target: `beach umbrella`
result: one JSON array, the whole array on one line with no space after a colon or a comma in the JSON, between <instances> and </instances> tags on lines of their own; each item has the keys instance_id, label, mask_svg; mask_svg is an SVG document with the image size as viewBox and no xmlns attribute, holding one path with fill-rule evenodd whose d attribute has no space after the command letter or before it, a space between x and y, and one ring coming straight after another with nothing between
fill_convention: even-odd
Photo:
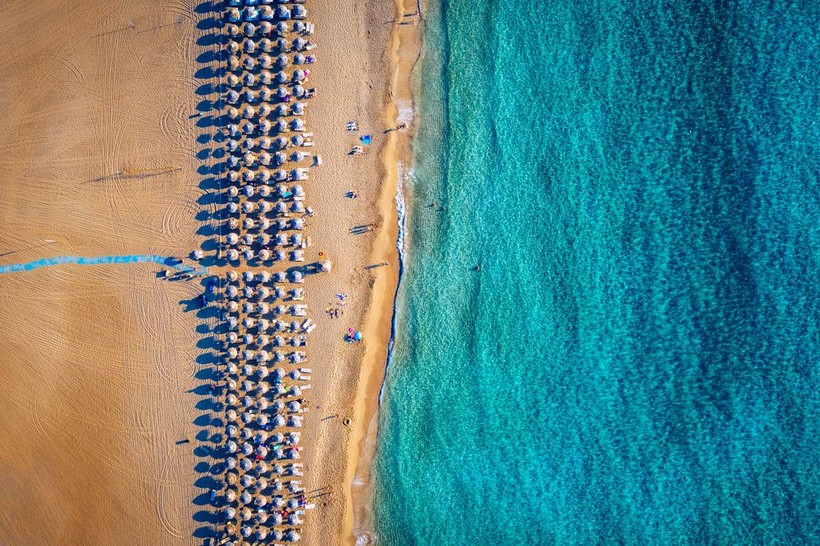
<instances>
[{"instance_id":1,"label":"beach umbrella","mask_svg":"<svg viewBox=\"0 0 820 546\"><path fill-rule=\"evenodd\" d=\"M229 186L227 190L228 195L231 197L237 197L239 192L238 188L235 186ZM236 141L232 141L230 142L234 142Z\"/></svg>"},{"instance_id":2,"label":"beach umbrella","mask_svg":"<svg viewBox=\"0 0 820 546\"><path fill-rule=\"evenodd\" d=\"M304 64L305 60L305 56L300 53L298 53L294 55L293 60L293 64L296 65L300 65Z\"/></svg>"},{"instance_id":3,"label":"beach umbrella","mask_svg":"<svg viewBox=\"0 0 820 546\"><path fill-rule=\"evenodd\" d=\"M288 80L288 76L284 73L286 72L279 70L281 71L276 72L273 78L273 80L276 84L280 85L286 83Z\"/></svg>"},{"instance_id":4,"label":"beach umbrella","mask_svg":"<svg viewBox=\"0 0 820 546\"><path fill-rule=\"evenodd\" d=\"M259 414L257 418L257 422L260 426L264 426L268 423L268 419L267 415L263 414Z\"/></svg>"},{"instance_id":5,"label":"beach umbrella","mask_svg":"<svg viewBox=\"0 0 820 546\"><path fill-rule=\"evenodd\" d=\"M292 113L295 115L303 115L305 110L305 104L301 102L297 102L293 104L292 109Z\"/></svg>"},{"instance_id":6,"label":"beach umbrella","mask_svg":"<svg viewBox=\"0 0 820 546\"><path fill-rule=\"evenodd\" d=\"M235 374L238 370L237 366L233 363L232 362L227 364L226 369L229 374Z\"/></svg>"},{"instance_id":7,"label":"beach umbrella","mask_svg":"<svg viewBox=\"0 0 820 546\"><path fill-rule=\"evenodd\" d=\"M291 221L291 228L294 230L302 230L304 226L304 220L301 218L293 218Z\"/></svg>"},{"instance_id":8,"label":"beach umbrella","mask_svg":"<svg viewBox=\"0 0 820 546\"><path fill-rule=\"evenodd\" d=\"M244 392L250 392L254 390L254 384L251 380L245 379L242 383L242 387ZM249 371L246 375L251 375L253 371L252 366L248 365L247 364Z\"/></svg>"},{"instance_id":9,"label":"beach umbrella","mask_svg":"<svg viewBox=\"0 0 820 546\"><path fill-rule=\"evenodd\" d=\"M254 117L256 113L256 111L253 107L249 105L245 105L242 109L242 116L245 118L250 119Z\"/></svg>"},{"instance_id":10,"label":"beach umbrella","mask_svg":"<svg viewBox=\"0 0 820 546\"><path fill-rule=\"evenodd\" d=\"M298 525L302 523L302 521L298 516L296 513L292 513L288 515L287 522L290 525Z\"/></svg>"},{"instance_id":11,"label":"beach umbrella","mask_svg":"<svg viewBox=\"0 0 820 546\"><path fill-rule=\"evenodd\" d=\"M227 164L229 168L233 169L239 166L239 159L235 156L229 156L226 161Z\"/></svg>"},{"instance_id":12,"label":"beach umbrella","mask_svg":"<svg viewBox=\"0 0 820 546\"><path fill-rule=\"evenodd\" d=\"M261 350L256 356L257 360L261 362L265 362L269 360L270 360L270 356L268 352L267 351Z\"/></svg>"},{"instance_id":13,"label":"beach umbrella","mask_svg":"<svg viewBox=\"0 0 820 546\"><path fill-rule=\"evenodd\" d=\"M254 401L250 396L246 396L244 397L243 398L243 406L247 408L248 407L250 407L254 405Z\"/></svg>"},{"instance_id":14,"label":"beach umbrella","mask_svg":"<svg viewBox=\"0 0 820 546\"><path fill-rule=\"evenodd\" d=\"M243 475L240 481L243 487L247 488L252 486L255 482L255 478L251 475L250 474L247 474Z\"/></svg>"},{"instance_id":15,"label":"beach umbrella","mask_svg":"<svg viewBox=\"0 0 820 546\"><path fill-rule=\"evenodd\" d=\"M242 65L245 70L252 70L254 69L256 65L256 61L253 57L247 56L245 56L242 62Z\"/></svg>"},{"instance_id":16,"label":"beach umbrella","mask_svg":"<svg viewBox=\"0 0 820 546\"><path fill-rule=\"evenodd\" d=\"M305 39L301 37L297 37L293 40L292 44L294 50L301 50L305 47L307 43Z\"/></svg>"},{"instance_id":17,"label":"beach umbrella","mask_svg":"<svg viewBox=\"0 0 820 546\"><path fill-rule=\"evenodd\" d=\"M260 288L259 286L258 296L260 300L268 298L270 295L270 290L269 288L265 286L261 286Z\"/></svg>"},{"instance_id":18,"label":"beach umbrella","mask_svg":"<svg viewBox=\"0 0 820 546\"><path fill-rule=\"evenodd\" d=\"M224 512L225 518L229 520L233 519L236 515L236 510L232 507L227 507Z\"/></svg>"},{"instance_id":19,"label":"beach umbrella","mask_svg":"<svg viewBox=\"0 0 820 546\"><path fill-rule=\"evenodd\" d=\"M292 162L300 162L304 160L307 156L307 154L301 150L297 150L291 154L291 158L290 158ZM293 120L294 122L297 121L302 121L300 120Z\"/></svg>"},{"instance_id":20,"label":"beach umbrella","mask_svg":"<svg viewBox=\"0 0 820 546\"><path fill-rule=\"evenodd\" d=\"M284 331L285 327L286 326L284 322L280 320L276 320L275 322L274 320L274 330L279 331Z\"/></svg>"},{"instance_id":21,"label":"beach umbrella","mask_svg":"<svg viewBox=\"0 0 820 546\"><path fill-rule=\"evenodd\" d=\"M297 542L300 538L300 537L299 533L294 530L288 530L285 534L284 539L289 542Z\"/></svg>"},{"instance_id":22,"label":"beach umbrella","mask_svg":"<svg viewBox=\"0 0 820 546\"><path fill-rule=\"evenodd\" d=\"M288 403L288 407L289 411L294 412L299 412L301 408L301 404L296 401L292 401Z\"/></svg>"},{"instance_id":23,"label":"beach umbrella","mask_svg":"<svg viewBox=\"0 0 820 546\"><path fill-rule=\"evenodd\" d=\"M295 213L303 213L305 210L304 204L300 201L294 201L291 205L291 211Z\"/></svg>"},{"instance_id":24,"label":"beach umbrella","mask_svg":"<svg viewBox=\"0 0 820 546\"><path fill-rule=\"evenodd\" d=\"M281 21L277 23L276 28L276 32L280 35L285 35L288 31L288 26L286 22L282 21Z\"/></svg>"},{"instance_id":25,"label":"beach umbrella","mask_svg":"<svg viewBox=\"0 0 820 546\"><path fill-rule=\"evenodd\" d=\"M226 97L227 102L234 104L238 102L240 97L239 93L235 90L232 89L227 92Z\"/></svg>"},{"instance_id":26,"label":"beach umbrella","mask_svg":"<svg viewBox=\"0 0 820 546\"><path fill-rule=\"evenodd\" d=\"M291 130L296 131L304 131L305 129L305 125L303 119L299 118L295 118L291 120L290 125Z\"/></svg>"},{"instance_id":27,"label":"beach umbrella","mask_svg":"<svg viewBox=\"0 0 820 546\"><path fill-rule=\"evenodd\" d=\"M304 70L300 69L298 69L293 71L292 77L292 81L298 82L301 81L305 80L308 74L308 72Z\"/></svg>"},{"instance_id":28,"label":"beach umbrella","mask_svg":"<svg viewBox=\"0 0 820 546\"><path fill-rule=\"evenodd\" d=\"M273 417L272 424L274 427L280 427L284 425L285 421L284 417L280 415L277 415Z\"/></svg>"},{"instance_id":29,"label":"beach umbrella","mask_svg":"<svg viewBox=\"0 0 820 546\"><path fill-rule=\"evenodd\" d=\"M239 27L235 24L228 24L226 27L226 31L229 36L235 37L239 35L240 31Z\"/></svg>"},{"instance_id":30,"label":"beach umbrella","mask_svg":"<svg viewBox=\"0 0 820 546\"><path fill-rule=\"evenodd\" d=\"M260 25L260 31L265 34L270 34L273 29L273 25L269 21L274 18L275 13L273 9L268 5L264 5L259 8L260 16L264 21Z\"/></svg>"},{"instance_id":31,"label":"beach umbrella","mask_svg":"<svg viewBox=\"0 0 820 546\"><path fill-rule=\"evenodd\" d=\"M254 358L254 352L248 348L243 351L243 359L250 360ZM249 327L253 325L253 319L250 317L246 317L243 321L243 326Z\"/></svg>"},{"instance_id":32,"label":"beach umbrella","mask_svg":"<svg viewBox=\"0 0 820 546\"><path fill-rule=\"evenodd\" d=\"M254 291L253 287L249 286L245 286L243 289L243 293L244 297L249 298L253 296L254 292Z\"/></svg>"},{"instance_id":33,"label":"beach umbrella","mask_svg":"<svg viewBox=\"0 0 820 546\"><path fill-rule=\"evenodd\" d=\"M258 241L260 245L265 246L269 245L270 239L270 235L266 233L261 233L258 237Z\"/></svg>"},{"instance_id":34,"label":"beach umbrella","mask_svg":"<svg viewBox=\"0 0 820 546\"><path fill-rule=\"evenodd\" d=\"M306 6L299 4L293 6L292 13L292 17L295 19L303 19L307 17L307 11Z\"/></svg>"},{"instance_id":35,"label":"beach umbrella","mask_svg":"<svg viewBox=\"0 0 820 546\"><path fill-rule=\"evenodd\" d=\"M272 44L270 39L266 38L262 38L258 43L259 49L265 52L270 52L272 48Z\"/></svg>"},{"instance_id":36,"label":"beach umbrella","mask_svg":"<svg viewBox=\"0 0 820 546\"><path fill-rule=\"evenodd\" d=\"M264 507L267 503L267 499L262 495L257 495L254 501L255 506L260 507L258 508Z\"/></svg>"},{"instance_id":37,"label":"beach umbrella","mask_svg":"<svg viewBox=\"0 0 820 546\"><path fill-rule=\"evenodd\" d=\"M304 96L305 94L305 90L303 86L298 84L293 86L293 93L296 97L300 98Z\"/></svg>"},{"instance_id":38,"label":"beach umbrella","mask_svg":"<svg viewBox=\"0 0 820 546\"><path fill-rule=\"evenodd\" d=\"M238 118L240 114L238 109L234 107L229 107L227 110L227 115L232 119L236 119Z\"/></svg>"},{"instance_id":39,"label":"beach umbrella","mask_svg":"<svg viewBox=\"0 0 820 546\"><path fill-rule=\"evenodd\" d=\"M243 521L247 521L252 518L252 513L250 509L246 508L243 508L240 512L240 516Z\"/></svg>"},{"instance_id":40,"label":"beach umbrella","mask_svg":"<svg viewBox=\"0 0 820 546\"><path fill-rule=\"evenodd\" d=\"M264 398L260 398L257 402L257 408L261 410L264 410L268 408L268 401Z\"/></svg>"},{"instance_id":41,"label":"beach umbrella","mask_svg":"<svg viewBox=\"0 0 820 546\"><path fill-rule=\"evenodd\" d=\"M256 82L256 78L254 74L250 72L245 72L242 77L242 82L246 87L254 86Z\"/></svg>"},{"instance_id":42,"label":"beach umbrella","mask_svg":"<svg viewBox=\"0 0 820 546\"><path fill-rule=\"evenodd\" d=\"M255 102L257 98L257 93L254 91L250 89L246 89L243 93L243 94L245 101L250 102ZM248 85L253 85L254 81L252 79Z\"/></svg>"},{"instance_id":43,"label":"beach umbrella","mask_svg":"<svg viewBox=\"0 0 820 546\"><path fill-rule=\"evenodd\" d=\"M228 469L232 469L236 467L237 462L235 458L229 456L226 460L226 466Z\"/></svg>"},{"instance_id":44,"label":"beach umbrella","mask_svg":"<svg viewBox=\"0 0 820 546\"><path fill-rule=\"evenodd\" d=\"M238 69L240 65L240 60L238 56L236 55L230 55L227 61L227 65L229 70L234 71Z\"/></svg>"},{"instance_id":45,"label":"beach umbrella","mask_svg":"<svg viewBox=\"0 0 820 546\"><path fill-rule=\"evenodd\" d=\"M266 249L262 249L259 253L259 256L260 260L265 261L269 261L271 256L270 255L270 251Z\"/></svg>"},{"instance_id":46,"label":"beach umbrella","mask_svg":"<svg viewBox=\"0 0 820 546\"><path fill-rule=\"evenodd\" d=\"M231 393L227 395L226 399L226 403L229 405L235 405L237 401L237 397L235 394Z\"/></svg>"},{"instance_id":47,"label":"beach umbrella","mask_svg":"<svg viewBox=\"0 0 820 546\"><path fill-rule=\"evenodd\" d=\"M251 527L247 526L242 526L240 530L240 533L242 537L247 538L252 534L252 530Z\"/></svg>"},{"instance_id":48,"label":"beach umbrella","mask_svg":"<svg viewBox=\"0 0 820 546\"><path fill-rule=\"evenodd\" d=\"M302 417L297 415L293 415L295 416L291 416L288 420L288 426L295 427L301 427L302 425Z\"/></svg>"},{"instance_id":49,"label":"beach umbrella","mask_svg":"<svg viewBox=\"0 0 820 546\"><path fill-rule=\"evenodd\" d=\"M238 430L236 426L232 424L227 426L226 430L226 434L230 437L236 437Z\"/></svg>"},{"instance_id":50,"label":"beach umbrella","mask_svg":"<svg viewBox=\"0 0 820 546\"><path fill-rule=\"evenodd\" d=\"M296 146L300 146L305 143L304 142L304 137L300 134L295 134L290 139L292 144Z\"/></svg>"},{"instance_id":51,"label":"beach umbrella","mask_svg":"<svg viewBox=\"0 0 820 546\"><path fill-rule=\"evenodd\" d=\"M273 142L273 144L274 148L279 149L283 149L287 146L288 140L281 136L276 138Z\"/></svg>"},{"instance_id":52,"label":"beach umbrella","mask_svg":"<svg viewBox=\"0 0 820 546\"><path fill-rule=\"evenodd\" d=\"M239 465L241 470L246 471L250 471L253 465L251 460L246 458L247 459L242 459Z\"/></svg>"},{"instance_id":53,"label":"beach umbrella","mask_svg":"<svg viewBox=\"0 0 820 546\"><path fill-rule=\"evenodd\" d=\"M229 74L227 77L227 83L229 87L235 88L240 86L241 81L239 77L237 75L233 74Z\"/></svg>"},{"instance_id":54,"label":"beach umbrella","mask_svg":"<svg viewBox=\"0 0 820 546\"><path fill-rule=\"evenodd\" d=\"M245 121L242 125L241 127L242 131L246 134L252 133L255 129L255 128L254 124L249 121Z\"/></svg>"},{"instance_id":55,"label":"beach umbrella","mask_svg":"<svg viewBox=\"0 0 820 546\"><path fill-rule=\"evenodd\" d=\"M278 19L289 19L291 13L289 9L282 5L278 5L275 11L275 17Z\"/></svg>"},{"instance_id":56,"label":"beach umbrella","mask_svg":"<svg viewBox=\"0 0 820 546\"><path fill-rule=\"evenodd\" d=\"M360 331L356 331L353 336L353 339L356 341L361 341L362 337L362 333Z\"/></svg>"},{"instance_id":57,"label":"beach umbrella","mask_svg":"<svg viewBox=\"0 0 820 546\"><path fill-rule=\"evenodd\" d=\"M235 453L236 452L238 447L236 443L233 441L229 441L226 445L227 450L231 453Z\"/></svg>"},{"instance_id":58,"label":"beach umbrella","mask_svg":"<svg viewBox=\"0 0 820 546\"><path fill-rule=\"evenodd\" d=\"M237 296L238 291L236 287L232 285L231 285L226 288L225 294L230 298L233 298ZM233 244L237 244L235 243L238 242L238 235L234 241L233 239Z\"/></svg>"},{"instance_id":59,"label":"beach umbrella","mask_svg":"<svg viewBox=\"0 0 820 546\"><path fill-rule=\"evenodd\" d=\"M259 130L263 133L269 133L271 128L271 124L269 120L265 119L262 119L259 123Z\"/></svg>"},{"instance_id":60,"label":"beach umbrella","mask_svg":"<svg viewBox=\"0 0 820 546\"><path fill-rule=\"evenodd\" d=\"M245 455L251 455L253 452L253 446L249 443L245 442L242 446L242 453Z\"/></svg>"},{"instance_id":61,"label":"beach umbrella","mask_svg":"<svg viewBox=\"0 0 820 546\"><path fill-rule=\"evenodd\" d=\"M246 22L242 27L242 31L245 36L252 36L256 33L256 28L254 24L250 22ZM249 8L246 14L246 18L251 19L256 12L255 8ZM252 9L254 10L253 12L249 11Z\"/></svg>"},{"instance_id":62,"label":"beach umbrella","mask_svg":"<svg viewBox=\"0 0 820 546\"><path fill-rule=\"evenodd\" d=\"M270 514L270 519L273 525L281 525L283 521L283 519L280 513L278 512L272 512L274 513ZM281 538L277 539L275 540L281 540Z\"/></svg>"},{"instance_id":63,"label":"beach umbrella","mask_svg":"<svg viewBox=\"0 0 820 546\"><path fill-rule=\"evenodd\" d=\"M239 180L239 176L237 172L235 171L229 171L226 176L229 182L235 182Z\"/></svg>"},{"instance_id":64,"label":"beach umbrella","mask_svg":"<svg viewBox=\"0 0 820 546\"><path fill-rule=\"evenodd\" d=\"M331 270L332 268L332 262L328 260L324 260L318 263L322 272L327 272Z\"/></svg>"},{"instance_id":65,"label":"beach umbrella","mask_svg":"<svg viewBox=\"0 0 820 546\"><path fill-rule=\"evenodd\" d=\"M282 53L286 52L288 50L289 46L289 45L288 41L283 38L280 38L275 41L275 45L274 46L277 51L277 52Z\"/></svg>"},{"instance_id":66,"label":"beach umbrella","mask_svg":"<svg viewBox=\"0 0 820 546\"><path fill-rule=\"evenodd\" d=\"M261 84L265 85L269 85L273 80L272 74L267 70L264 70L259 73L259 80Z\"/></svg>"},{"instance_id":67,"label":"beach umbrella","mask_svg":"<svg viewBox=\"0 0 820 546\"><path fill-rule=\"evenodd\" d=\"M247 213L249 213L253 211L254 210L254 206L253 202L249 201L245 201L242 205L242 210Z\"/></svg>"},{"instance_id":68,"label":"beach umbrella","mask_svg":"<svg viewBox=\"0 0 820 546\"><path fill-rule=\"evenodd\" d=\"M229 317L227 320L228 325L230 329L234 329L238 326L238 322L236 317ZM230 259L230 254L231 250L229 250L229 257ZM237 252L236 251L232 249L233 252Z\"/></svg>"},{"instance_id":69,"label":"beach umbrella","mask_svg":"<svg viewBox=\"0 0 820 546\"><path fill-rule=\"evenodd\" d=\"M261 475L266 473L269 471L269 467L265 461L259 461L257 464L257 473ZM262 480L262 478L260 478L260 483Z\"/></svg>"},{"instance_id":70,"label":"beach umbrella","mask_svg":"<svg viewBox=\"0 0 820 546\"><path fill-rule=\"evenodd\" d=\"M227 209L229 213L234 214L239 211L238 210L239 208L236 202L231 202L227 204ZM231 223L234 224L230 227L235 227L239 224L237 223Z\"/></svg>"},{"instance_id":71,"label":"beach umbrella","mask_svg":"<svg viewBox=\"0 0 820 546\"><path fill-rule=\"evenodd\" d=\"M282 119L278 119L280 120L277 120L272 129L273 132L278 133L276 134L282 133L287 129L287 125L285 121Z\"/></svg>"},{"instance_id":72,"label":"beach umbrella","mask_svg":"<svg viewBox=\"0 0 820 546\"><path fill-rule=\"evenodd\" d=\"M260 212L264 213L268 212L271 208L270 202L266 201L260 201L259 204L259 208ZM268 172L270 171L265 171Z\"/></svg>"},{"instance_id":73,"label":"beach umbrella","mask_svg":"<svg viewBox=\"0 0 820 546\"><path fill-rule=\"evenodd\" d=\"M236 55L239 51L240 50L240 46L238 42L234 40L229 40L226 46L227 51L232 55Z\"/></svg>"},{"instance_id":74,"label":"beach umbrella","mask_svg":"<svg viewBox=\"0 0 820 546\"><path fill-rule=\"evenodd\" d=\"M248 170L243 171L243 179L247 182L249 183L253 181L256 176L256 172L255 171L251 169L246 169ZM246 188L251 186L247 185L249 186L245 186Z\"/></svg>"},{"instance_id":75,"label":"beach umbrella","mask_svg":"<svg viewBox=\"0 0 820 546\"><path fill-rule=\"evenodd\" d=\"M229 343L234 343L238 340L238 336L236 332L229 332L226 337L226 338ZM238 308L237 302L231 301L229 304L229 309L235 312Z\"/></svg>"},{"instance_id":76,"label":"beach umbrella","mask_svg":"<svg viewBox=\"0 0 820 546\"><path fill-rule=\"evenodd\" d=\"M300 34L305 32L306 30L306 26L304 22L302 21L297 21L293 23L293 31L296 33Z\"/></svg>"},{"instance_id":77,"label":"beach umbrella","mask_svg":"<svg viewBox=\"0 0 820 546\"><path fill-rule=\"evenodd\" d=\"M293 191L293 195L297 197L301 197L304 196L304 190L302 186L298 184L293 186L292 191Z\"/></svg>"}]
</instances>

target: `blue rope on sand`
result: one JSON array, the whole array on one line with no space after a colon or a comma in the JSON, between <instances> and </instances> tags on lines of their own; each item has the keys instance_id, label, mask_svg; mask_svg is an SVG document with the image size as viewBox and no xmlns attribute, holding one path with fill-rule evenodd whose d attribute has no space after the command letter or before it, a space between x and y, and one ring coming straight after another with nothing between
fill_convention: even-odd
<instances>
[{"instance_id":1,"label":"blue rope on sand","mask_svg":"<svg viewBox=\"0 0 820 546\"><path fill-rule=\"evenodd\" d=\"M23 264L13 264L0 266L0 274L29 271L38 268L66 264L89 265L141 263L155 263L181 271L199 274L207 274L207 269L201 267L197 268L180 262L174 259L157 255L124 255L118 256L83 257L79 256L59 256L44 258Z\"/></svg>"}]
</instances>

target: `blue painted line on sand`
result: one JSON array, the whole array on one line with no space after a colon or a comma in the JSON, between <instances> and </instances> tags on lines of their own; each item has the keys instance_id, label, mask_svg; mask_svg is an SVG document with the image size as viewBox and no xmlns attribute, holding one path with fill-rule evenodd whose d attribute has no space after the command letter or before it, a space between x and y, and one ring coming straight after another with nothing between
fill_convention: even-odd
<instances>
[{"instance_id":1,"label":"blue painted line on sand","mask_svg":"<svg viewBox=\"0 0 820 546\"><path fill-rule=\"evenodd\" d=\"M196 268L178 261L174 259L157 255L122 255L116 256L84 257L80 256L58 256L45 258L22 264L12 264L0 266L0 274L29 271L38 268L66 264L89 265L116 264L143 263L154 263L173 268L179 271L190 272L200 274L207 274L207 269L200 267Z\"/></svg>"}]
</instances>

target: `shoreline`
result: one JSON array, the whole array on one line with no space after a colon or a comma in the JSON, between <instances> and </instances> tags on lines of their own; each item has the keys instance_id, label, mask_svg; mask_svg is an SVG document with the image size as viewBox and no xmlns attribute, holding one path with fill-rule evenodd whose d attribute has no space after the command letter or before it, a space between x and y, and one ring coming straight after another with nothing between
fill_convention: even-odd
<instances>
[{"instance_id":1,"label":"shoreline","mask_svg":"<svg viewBox=\"0 0 820 546\"><path fill-rule=\"evenodd\" d=\"M372 467L377 445L380 399L387 369L400 273L400 258L398 250L399 218L397 203L400 176L405 178L413 165L412 143L415 129L415 100L413 84L414 69L421 56L422 38L421 15L411 19L403 17L404 13L421 12L419 0L396 0L396 21L416 21L412 24L397 22L391 32L389 49L390 65L390 76L386 93L389 98L381 119L386 127L395 127L402 122L408 126L405 131L391 130L387 142L380 151L384 176L378 203L382 221L371 257L373 261L388 261L387 273L376 278L365 316L365 330L377 341L368 345L363 359L355 398L352 437L348 449L348 460L346 476L346 508L342 539L345 544L370 544L376 541L373 520L372 494L373 490Z\"/></svg>"}]
</instances>

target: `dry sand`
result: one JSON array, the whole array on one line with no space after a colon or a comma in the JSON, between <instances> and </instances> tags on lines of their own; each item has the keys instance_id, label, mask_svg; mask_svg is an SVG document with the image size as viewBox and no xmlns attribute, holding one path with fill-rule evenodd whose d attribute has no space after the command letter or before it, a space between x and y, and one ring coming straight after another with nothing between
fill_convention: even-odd
<instances>
[{"instance_id":1,"label":"dry sand","mask_svg":"<svg viewBox=\"0 0 820 546\"><path fill-rule=\"evenodd\" d=\"M200 292L199 285L159 281L153 264L104 266L60 266L0 276L0 341L0 395L7 401L0 416L0 544L191 544L207 518L200 473L207 458L192 444L176 443L207 431L200 414L206 376L201 373L203 323L181 303ZM208 109L218 96L207 82L216 63L208 3L134 0L98 3L38 1L0 5L0 32L7 50L0 62L0 148L0 265L57 255L159 254L180 256L203 244L202 221L212 206L207 194L212 162ZM318 89L305 117L325 164L313 170L306 188L308 203L318 212L305 228L313 243L305 257L310 263L322 252L335 262L332 273L307 281L306 300L319 327L309 338L308 355L315 379L303 437L306 490L321 488L330 493L316 499L317 509L307 515L303 542L315 546L352 541L353 507L350 488L383 368L396 277L395 226L395 161L400 134L381 132L396 123L388 87L396 78L390 63L396 6L383 0L309 1L310 19L316 23L317 64L312 67L311 84ZM364 156L347 156L357 137L344 129L350 119L375 138ZM331 319L323 313L339 291L349 295L342 318ZM365 343L349 346L341 340L350 325L364 330ZM376 222L375 232L351 236L350 227ZM358 191L358 200L343 198L348 188ZM364 268L387 260L389 267Z\"/></svg>"}]
</instances>

